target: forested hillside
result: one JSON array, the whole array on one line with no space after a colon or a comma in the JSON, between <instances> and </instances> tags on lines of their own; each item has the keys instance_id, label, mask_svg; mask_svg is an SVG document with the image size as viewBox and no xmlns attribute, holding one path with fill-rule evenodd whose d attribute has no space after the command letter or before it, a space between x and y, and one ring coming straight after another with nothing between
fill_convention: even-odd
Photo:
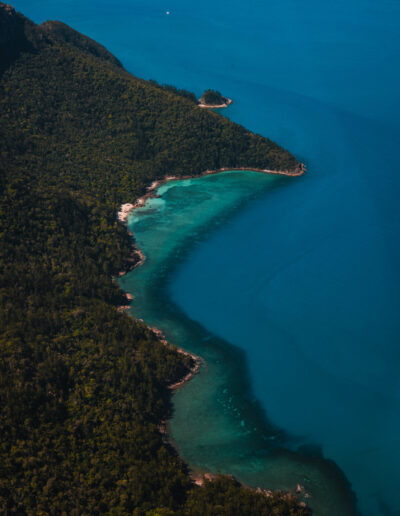
<instances>
[{"instance_id":1,"label":"forested hillside","mask_svg":"<svg viewBox=\"0 0 400 516\"><path fill-rule=\"evenodd\" d=\"M199 109L190 97L128 75L117 59L102 46L58 22L47 22L39 27L0 2L0 409L0 513L5 514L309 514L293 500L277 494L269 498L238 486L233 480L221 479L200 488L192 485L186 467L171 447L164 442L158 426L170 413L170 395L167 386L186 374L190 360L161 344L146 326L116 309L127 301L112 277L132 265L132 242L124 227L115 220L120 203L134 201L151 181L167 174L182 175L199 173L206 169L233 166L293 169L298 165L293 157L273 143L215 114Z\"/></svg>"}]
</instances>

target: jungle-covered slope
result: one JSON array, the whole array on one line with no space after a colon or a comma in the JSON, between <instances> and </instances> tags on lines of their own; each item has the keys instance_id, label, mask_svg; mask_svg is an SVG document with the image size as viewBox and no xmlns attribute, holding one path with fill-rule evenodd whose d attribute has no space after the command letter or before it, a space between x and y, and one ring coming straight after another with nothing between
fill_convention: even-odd
<instances>
[{"instance_id":1,"label":"jungle-covered slope","mask_svg":"<svg viewBox=\"0 0 400 516\"><path fill-rule=\"evenodd\" d=\"M105 48L59 22L48 22L38 27L8 6L0 3L0 436L0 513L5 514L307 514L295 501L278 495L268 498L238 486L233 480L222 478L201 488L193 486L183 462L163 439L158 424L170 414L169 385L185 375L189 366L188 359L159 343L146 326L116 309L127 300L112 278L132 266L132 242L124 227L115 220L119 204L138 198L150 181L168 174L185 175L228 166L294 169L298 164L291 155L274 144L215 114L199 109L192 100L175 94L173 88L166 88L132 77Z\"/></svg>"}]
</instances>

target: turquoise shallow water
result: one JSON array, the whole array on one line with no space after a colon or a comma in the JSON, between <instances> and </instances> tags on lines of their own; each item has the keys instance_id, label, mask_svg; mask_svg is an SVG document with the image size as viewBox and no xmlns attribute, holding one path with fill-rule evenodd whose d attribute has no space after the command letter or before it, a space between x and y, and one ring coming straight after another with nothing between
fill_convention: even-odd
<instances>
[{"instance_id":1,"label":"turquoise shallow water","mask_svg":"<svg viewBox=\"0 0 400 516\"><path fill-rule=\"evenodd\" d=\"M303 178L282 178L249 171L245 172L228 172L196 179L170 182L160 187L156 193L162 197L149 200L144 208L136 209L129 219L129 227L136 235L137 243L147 256L144 264L121 279L121 286L134 294L133 313L153 326L161 328L169 341L201 356L204 361L200 374L174 396L174 416L171 422L171 431L179 449L187 461L198 469L230 473L249 485L294 490L300 482L312 497L312 502L319 515L353 514L353 499L344 476L334 465L322 459L320 450L312 446L306 447L304 440L283 431L268 419L268 415L255 397L249 372L246 353L187 318L170 299L169 290L176 271L180 271L194 247L208 246L210 240L234 227L251 206L289 188L292 181L302 181ZM222 268L229 267L230 257L221 259L221 255L212 258ZM235 253L243 253L241 235L235 234ZM211 307L215 293L212 287L202 308ZM257 345L263 342L263 336L257 335ZM240 291L232 296L239 303ZM250 328L246 342L253 336Z\"/></svg>"},{"instance_id":2,"label":"turquoise shallow water","mask_svg":"<svg viewBox=\"0 0 400 516\"><path fill-rule=\"evenodd\" d=\"M399 113L400 2L392 0L340 0L333 2L282 0L227 2L205 0L200 7L182 0L158 1L119 0L111 4L103 0L16 0L13 5L35 20L60 19L105 44L134 74L200 92L209 86L219 89L236 102L223 114L283 144L308 164L306 176L292 180L213 178L215 191L220 181L241 185L244 203L222 196L210 201L206 214L179 216L183 207L178 188L166 191L164 210L142 215L135 228L138 238L155 229L145 221L154 220L161 226L169 206L177 208L168 226L178 230L163 234L159 249L150 248L147 265L133 273L129 288L136 294L135 307L141 314L141 295L147 291L146 320L163 326L172 340L196 349L208 362L201 375L175 396L175 414L171 428L181 452L195 465L230 471L252 484L288 485L302 476L308 478L314 493L314 505L325 504L318 514L342 515L345 498L335 507L335 499L345 492L336 471L315 457L291 454L301 445L317 446L344 471L357 495L362 515L391 515L400 513L400 445L399 314L400 210L398 200L400 185L398 150L400 146ZM205 183L185 199L200 207L211 190ZM207 231L186 225L194 216L201 221L210 216ZM288 452L277 451L276 443L284 444ZM160 257L159 267L150 268Z\"/></svg>"}]
</instances>

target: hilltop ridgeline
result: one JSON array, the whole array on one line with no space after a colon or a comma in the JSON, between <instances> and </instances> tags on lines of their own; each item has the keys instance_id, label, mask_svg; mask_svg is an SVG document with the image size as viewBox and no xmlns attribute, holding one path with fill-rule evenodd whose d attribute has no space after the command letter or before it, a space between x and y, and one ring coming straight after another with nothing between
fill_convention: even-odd
<instances>
[{"instance_id":1,"label":"hilltop ridgeline","mask_svg":"<svg viewBox=\"0 0 400 516\"><path fill-rule=\"evenodd\" d=\"M295 158L272 142L252 133L214 113L203 111L190 99L171 90L136 78L126 72L118 60L103 47L59 22L48 22L38 27L9 6L0 3L0 435L0 512L24 514L210 514L304 515L310 513L293 498L276 493L268 498L238 485L234 480L222 477L199 488L192 484L186 466L164 439L158 426L171 414L169 386L184 377L193 365L190 357L185 357L161 343L150 329L118 309L128 301L112 277L134 265L131 238L115 218L119 204L138 198L150 182L169 173L180 176L228 166L241 166L293 170L299 166Z\"/></svg>"}]
</instances>

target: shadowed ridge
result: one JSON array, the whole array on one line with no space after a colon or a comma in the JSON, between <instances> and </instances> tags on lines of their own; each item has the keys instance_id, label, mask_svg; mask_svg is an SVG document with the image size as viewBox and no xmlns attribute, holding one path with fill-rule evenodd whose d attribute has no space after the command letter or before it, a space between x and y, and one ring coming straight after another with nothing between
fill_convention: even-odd
<instances>
[{"instance_id":1,"label":"shadowed ridge","mask_svg":"<svg viewBox=\"0 0 400 516\"><path fill-rule=\"evenodd\" d=\"M36 25L19 13L11 6L0 2L0 74L4 72L21 54L27 52L34 53L48 43L47 39L44 33L40 31Z\"/></svg>"},{"instance_id":2,"label":"shadowed ridge","mask_svg":"<svg viewBox=\"0 0 400 516\"><path fill-rule=\"evenodd\" d=\"M114 65L122 68L121 62L103 46L90 38L83 35L62 22L56 21L46 21L38 27L48 36L60 42L72 44L75 48L91 54Z\"/></svg>"},{"instance_id":3,"label":"shadowed ridge","mask_svg":"<svg viewBox=\"0 0 400 516\"><path fill-rule=\"evenodd\" d=\"M10 5L0 2L0 74L16 61L21 54L26 53L35 53L55 41L59 43L64 43L71 44L77 49L108 62L118 67L123 68L121 62L107 50L104 46L85 36L61 22L57 21L46 21L39 26L34 23L18 12Z\"/></svg>"}]
</instances>

